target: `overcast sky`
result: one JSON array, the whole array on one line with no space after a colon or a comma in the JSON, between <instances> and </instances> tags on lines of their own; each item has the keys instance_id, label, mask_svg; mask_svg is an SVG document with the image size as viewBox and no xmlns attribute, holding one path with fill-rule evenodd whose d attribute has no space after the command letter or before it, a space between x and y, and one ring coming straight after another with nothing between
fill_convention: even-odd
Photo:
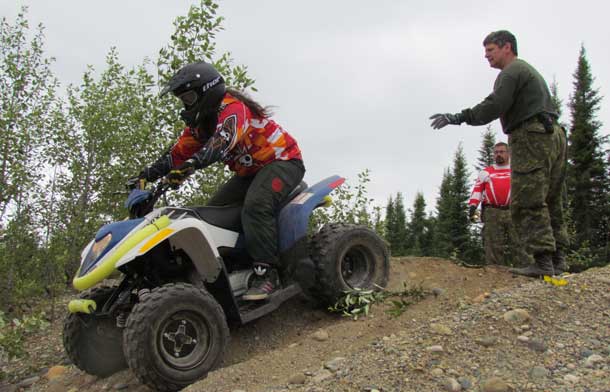
<instances>
[{"instance_id":1,"label":"overcast sky","mask_svg":"<svg viewBox=\"0 0 610 392\"><path fill-rule=\"evenodd\" d=\"M458 145L462 143L472 171L485 127L450 126L436 132L430 128L428 117L435 112L456 112L476 104L490 93L498 71L489 67L483 56L482 40L491 30L508 29L517 36L519 56L537 68L550 84L555 77L564 103L563 121L569 122L569 109L565 106L572 91L573 74L581 44L585 46L597 89L606 96L610 80L610 31L608 27L609 3L601 1L413 1L409 0L339 1L234 0L220 2L219 14L225 17L224 30L217 36L218 52L230 51L236 64L245 64L259 91L255 96L262 104L275 106L275 119L297 139L303 151L307 173L305 179L311 184L331 174L341 174L355 184L357 174L367 168L371 170L370 195L383 207L389 195L401 191L409 208L417 191L424 192L429 210L433 209L444 169L450 165ZM0 15L13 21L22 5L28 5L31 25L42 23L46 29L46 53L57 58L52 68L63 84L79 83L88 63L102 71L107 51L113 46L117 47L121 63L128 66L140 65L145 57L156 58L158 50L169 41L175 17L185 14L194 0L97 0L0 0ZM603 135L610 129L610 98L603 101L597 118L604 124ZM497 121L491 124L499 140L506 140Z\"/></svg>"}]
</instances>

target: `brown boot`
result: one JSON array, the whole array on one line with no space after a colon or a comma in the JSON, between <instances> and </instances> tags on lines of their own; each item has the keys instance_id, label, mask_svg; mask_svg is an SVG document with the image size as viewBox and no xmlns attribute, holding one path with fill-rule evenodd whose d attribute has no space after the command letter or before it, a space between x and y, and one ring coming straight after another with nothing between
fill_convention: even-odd
<instances>
[{"instance_id":1,"label":"brown boot","mask_svg":"<svg viewBox=\"0 0 610 392\"><path fill-rule=\"evenodd\" d=\"M552 258L554 270L557 275L559 275L565 272L568 272L569 268L566 262L565 255L564 251L559 249L553 254Z\"/></svg>"},{"instance_id":2,"label":"brown boot","mask_svg":"<svg viewBox=\"0 0 610 392\"><path fill-rule=\"evenodd\" d=\"M543 253L534 256L535 260L534 264L527 267L521 268L512 268L508 270L514 274L537 278L541 277L546 275L551 276L555 275L553 264L552 255L549 253Z\"/></svg>"}]
</instances>

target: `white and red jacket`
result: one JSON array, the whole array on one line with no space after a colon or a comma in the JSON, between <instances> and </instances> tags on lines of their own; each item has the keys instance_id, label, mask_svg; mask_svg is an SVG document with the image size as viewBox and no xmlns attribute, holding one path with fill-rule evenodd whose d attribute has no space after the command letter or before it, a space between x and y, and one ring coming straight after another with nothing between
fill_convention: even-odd
<instances>
[{"instance_id":1,"label":"white and red jacket","mask_svg":"<svg viewBox=\"0 0 610 392\"><path fill-rule=\"evenodd\" d=\"M481 171L476 181L468 205L477 207L481 202L485 205L500 207L510 206L510 183L511 172L510 165L500 166L494 164Z\"/></svg>"}]
</instances>

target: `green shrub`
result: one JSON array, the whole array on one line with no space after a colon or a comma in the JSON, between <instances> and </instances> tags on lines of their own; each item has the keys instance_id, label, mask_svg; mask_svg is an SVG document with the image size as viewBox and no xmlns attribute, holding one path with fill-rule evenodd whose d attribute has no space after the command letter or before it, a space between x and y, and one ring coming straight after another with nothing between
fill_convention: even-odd
<instances>
[{"instance_id":1,"label":"green shrub","mask_svg":"<svg viewBox=\"0 0 610 392\"><path fill-rule=\"evenodd\" d=\"M15 358L28 356L23 347L25 337L39 331L46 329L50 325L46 318L46 314L43 312L31 315L24 315L21 319L17 318L10 320L4 312L0 311L0 357L3 360L9 360Z\"/></svg>"}]
</instances>

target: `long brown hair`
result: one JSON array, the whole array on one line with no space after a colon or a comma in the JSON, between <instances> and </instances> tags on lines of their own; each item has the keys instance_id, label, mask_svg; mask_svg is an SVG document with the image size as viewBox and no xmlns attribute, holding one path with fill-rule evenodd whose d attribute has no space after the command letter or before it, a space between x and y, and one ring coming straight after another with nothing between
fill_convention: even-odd
<instances>
[{"instance_id":1,"label":"long brown hair","mask_svg":"<svg viewBox=\"0 0 610 392\"><path fill-rule=\"evenodd\" d=\"M264 107L260 104L247 95L245 92L229 87L226 92L232 96L245 104L256 117L269 117L273 114L271 111L269 106Z\"/></svg>"}]
</instances>

